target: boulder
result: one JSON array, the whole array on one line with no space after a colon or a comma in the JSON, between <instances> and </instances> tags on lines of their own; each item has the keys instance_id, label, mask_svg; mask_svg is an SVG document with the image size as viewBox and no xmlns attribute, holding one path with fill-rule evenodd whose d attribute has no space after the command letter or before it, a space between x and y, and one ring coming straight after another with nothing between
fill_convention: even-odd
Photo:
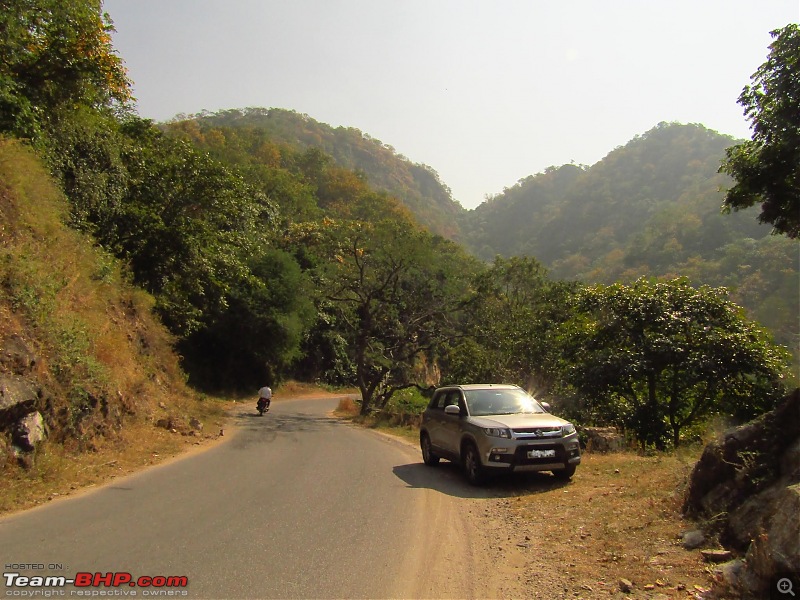
<instances>
[{"instance_id":1,"label":"boulder","mask_svg":"<svg viewBox=\"0 0 800 600\"><path fill-rule=\"evenodd\" d=\"M36 446L46 439L46 432L44 420L42 416L39 412L34 412L24 417L17 422L12 433L13 444L23 451L29 452L35 450Z\"/></svg>"},{"instance_id":2,"label":"boulder","mask_svg":"<svg viewBox=\"0 0 800 600\"><path fill-rule=\"evenodd\" d=\"M39 390L33 383L18 376L0 375L0 428L7 428L12 423L32 412L39 397Z\"/></svg>"},{"instance_id":3,"label":"boulder","mask_svg":"<svg viewBox=\"0 0 800 600\"><path fill-rule=\"evenodd\" d=\"M701 547L705 544L706 540L704 533L700 530L691 530L693 531L688 531L682 534L682 544L685 549L696 549Z\"/></svg>"},{"instance_id":4,"label":"boulder","mask_svg":"<svg viewBox=\"0 0 800 600\"><path fill-rule=\"evenodd\" d=\"M624 448L624 438L615 427L586 427L581 430L585 433L587 439L586 448L586 452L599 452L601 453L619 451Z\"/></svg>"},{"instance_id":5,"label":"boulder","mask_svg":"<svg viewBox=\"0 0 800 600\"><path fill-rule=\"evenodd\" d=\"M752 497L781 479L788 470L797 475L793 458L798 452L796 446L800 437L800 388L773 411L765 414L752 422L726 432L721 439L711 443L707 446L692 473L683 507L684 513L691 517L703 518L731 512ZM791 474L787 483L793 482Z\"/></svg>"},{"instance_id":6,"label":"boulder","mask_svg":"<svg viewBox=\"0 0 800 600\"><path fill-rule=\"evenodd\" d=\"M746 553L743 562L731 563L730 573L721 573L722 583L745 597L757 597L768 592L770 579L782 572L800 572L800 388L784 400L776 409L747 424L726 432L721 439L708 445L692 472L684 504L684 512L689 516L715 523L721 543L728 548Z\"/></svg>"}]
</instances>

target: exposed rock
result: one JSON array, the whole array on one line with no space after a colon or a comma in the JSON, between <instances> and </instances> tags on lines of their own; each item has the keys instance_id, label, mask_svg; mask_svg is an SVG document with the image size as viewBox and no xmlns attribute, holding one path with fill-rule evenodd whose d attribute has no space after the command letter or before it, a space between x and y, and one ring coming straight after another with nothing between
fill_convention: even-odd
<instances>
[{"instance_id":1,"label":"exposed rock","mask_svg":"<svg viewBox=\"0 0 800 600\"><path fill-rule=\"evenodd\" d=\"M189 422L189 425L193 431L195 431L199 432L203 430L203 424L200 420L195 417L192 417Z\"/></svg>"},{"instance_id":2,"label":"exposed rock","mask_svg":"<svg viewBox=\"0 0 800 600\"><path fill-rule=\"evenodd\" d=\"M14 444L24 451L33 451L37 445L46 439L46 431L43 417L39 412L35 412L28 415L16 423L12 436Z\"/></svg>"},{"instance_id":3,"label":"exposed rock","mask_svg":"<svg viewBox=\"0 0 800 600\"><path fill-rule=\"evenodd\" d=\"M629 579L621 578L618 583L620 591L624 593L630 593L633 588L633 584Z\"/></svg>"},{"instance_id":4,"label":"exposed rock","mask_svg":"<svg viewBox=\"0 0 800 600\"><path fill-rule=\"evenodd\" d=\"M800 388L774 410L745 425L726 432L722 438L706 447L692 474L684 506L685 513L696 518L715 519L723 546L747 552L742 566L728 566L729 573L722 575L723 585L733 586L736 592L747 597L758 597L768 592L770 578L781 572L800 572Z\"/></svg>"},{"instance_id":5,"label":"exposed rock","mask_svg":"<svg viewBox=\"0 0 800 600\"><path fill-rule=\"evenodd\" d=\"M717 566L714 570L714 572L724 585L726 587L732 589L739 587L740 585L742 574L745 567L744 559L739 558Z\"/></svg>"},{"instance_id":6,"label":"exposed rock","mask_svg":"<svg viewBox=\"0 0 800 600\"><path fill-rule=\"evenodd\" d=\"M769 525L766 529L769 533L770 552L774 559L774 563L779 570L800 573L800 482L784 488L775 506L775 512Z\"/></svg>"},{"instance_id":7,"label":"exposed rock","mask_svg":"<svg viewBox=\"0 0 800 600\"><path fill-rule=\"evenodd\" d=\"M791 481L800 481L800 437L785 451L780 464L780 472L781 476L787 478Z\"/></svg>"},{"instance_id":8,"label":"exposed rock","mask_svg":"<svg viewBox=\"0 0 800 600\"><path fill-rule=\"evenodd\" d=\"M701 550L700 552L702 556L706 562L717 563L721 563L729 561L733 558L733 553L728 550L721 550L712 549L708 550Z\"/></svg>"},{"instance_id":9,"label":"exposed rock","mask_svg":"<svg viewBox=\"0 0 800 600\"><path fill-rule=\"evenodd\" d=\"M797 554L800 550L800 501L800 484L785 486L777 485L769 488L747 500L730 514L728 520L727 532L730 544L735 547L744 548L762 531L772 531L779 537L783 537L784 532L794 533L795 547L784 549L783 554L791 550L790 554ZM786 519L786 515L795 515L794 519ZM797 567L800 571L800 560Z\"/></svg>"},{"instance_id":10,"label":"exposed rock","mask_svg":"<svg viewBox=\"0 0 800 600\"><path fill-rule=\"evenodd\" d=\"M14 334L4 340L2 350L0 353L0 365L3 371L13 373L19 375L24 375L30 373L38 361L38 358L21 336Z\"/></svg>"},{"instance_id":11,"label":"exposed rock","mask_svg":"<svg viewBox=\"0 0 800 600\"><path fill-rule=\"evenodd\" d=\"M615 427L586 427L581 430L587 435L586 452L612 452L624 449L624 438Z\"/></svg>"},{"instance_id":12,"label":"exposed rock","mask_svg":"<svg viewBox=\"0 0 800 600\"><path fill-rule=\"evenodd\" d=\"M690 550L700 548L704 544L706 539L704 533L700 530L686 531L682 536L682 543L684 548Z\"/></svg>"},{"instance_id":13,"label":"exposed rock","mask_svg":"<svg viewBox=\"0 0 800 600\"><path fill-rule=\"evenodd\" d=\"M747 424L726 432L723 437L707 446L693 471L684 505L684 513L694 517L708 517L731 512L749 498L773 484L785 470L791 469L791 458L797 451L795 446L800 438L800 389L798 389L776 409ZM790 465L783 466L788 460Z\"/></svg>"},{"instance_id":14,"label":"exposed rock","mask_svg":"<svg viewBox=\"0 0 800 600\"><path fill-rule=\"evenodd\" d=\"M175 415L171 415L166 418L159 419L155 422L156 427L160 427L174 433L180 433L186 436L190 430L184 419Z\"/></svg>"},{"instance_id":15,"label":"exposed rock","mask_svg":"<svg viewBox=\"0 0 800 600\"><path fill-rule=\"evenodd\" d=\"M0 375L0 428L8 429L9 425L33 411L39 396L39 390L33 383L18 376Z\"/></svg>"}]
</instances>

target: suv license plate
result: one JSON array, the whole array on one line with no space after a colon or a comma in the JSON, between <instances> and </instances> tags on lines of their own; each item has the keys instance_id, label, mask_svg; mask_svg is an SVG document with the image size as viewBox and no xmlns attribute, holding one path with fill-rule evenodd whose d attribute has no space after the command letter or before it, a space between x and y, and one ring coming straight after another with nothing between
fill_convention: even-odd
<instances>
[{"instance_id":1,"label":"suv license plate","mask_svg":"<svg viewBox=\"0 0 800 600\"><path fill-rule=\"evenodd\" d=\"M556 452L553 448L548 450L529 450L527 453L528 458L550 458L556 456Z\"/></svg>"}]
</instances>

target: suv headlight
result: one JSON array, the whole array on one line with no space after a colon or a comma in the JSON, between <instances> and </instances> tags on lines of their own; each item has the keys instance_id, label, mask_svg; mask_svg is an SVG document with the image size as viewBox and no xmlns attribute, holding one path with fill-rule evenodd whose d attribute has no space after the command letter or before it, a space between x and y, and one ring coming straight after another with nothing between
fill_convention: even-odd
<instances>
[{"instance_id":1,"label":"suv headlight","mask_svg":"<svg viewBox=\"0 0 800 600\"><path fill-rule=\"evenodd\" d=\"M574 425L570 423L565 424L567 425L561 425L562 435L565 437L573 434L576 433L576 429Z\"/></svg>"},{"instance_id":2,"label":"suv headlight","mask_svg":"<svg viewBox=\"0 0 800 600\"><path fill-rule=\"evenodd\" d=\"M484 431L487 436L493 437L497 437L511 439L511 433L510 429L504 428L484 428Z\"/></svg>"}]
</instances>

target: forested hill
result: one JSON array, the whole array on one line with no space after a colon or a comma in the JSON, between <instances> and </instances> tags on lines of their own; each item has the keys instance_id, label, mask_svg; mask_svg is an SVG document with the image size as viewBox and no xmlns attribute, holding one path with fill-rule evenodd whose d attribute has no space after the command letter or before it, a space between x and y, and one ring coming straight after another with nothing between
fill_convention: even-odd
<instances>
[{"instance_id":1,"label":"forested hill","mask_svg":"<svg viewBox=\"0 0 800 600\"><path fill-rule=\"evenodd\" d=\"M245 172L251 181L270 182L259 186L276 202L289 220L307 221L318 207L333 205L353 183L343 171L321 187L316 186L304 202L295 177L278 174L289 163L300 161L295 167L308 174L317 160L322 170L328 162L366 178L370 186L385 190L409 209L419 223L435 233L460 242L479 258L489 261L496 256L533 256L557 278L595 283L630 282L642 276L664 277L687 276L692 283L728 287L734 301L746 308L751 317L768 326L782 343L796 348L800 304L796 292L798 282L797 241L770 235L771 228L757 222L757 209L722 215L723 190L730 181L717 171L726 149L737 141L702 126L662 123L613 151L593 166L563 165L525 178L470 212L460 206L432 168L412 163L387 145L354 128L335 128L290 110L253 108L181 117L163 126L172 135L183 136L218 159Z\"/></svg>"},{"instance_id":2,"label":"forested hill","mask_svg":"<svg viewBox=\"0 0 800 600\"><path fill-rule=\"evenodd\" d=\"M385 191L399 200L412 212L418 221L433 232L451 239L458 238L457 217L466 211L452 197L450 189L441 181L437 172L427 165L414 163L398 153L390 146L354 128L334 127L297 112L278 108L247 108L200 114L176 119L169 126L173 131L178 130L189 134L192 140L219 157L231 162L242 163L242 156L234 157L236 151L249 154L251 159L260 155L264 160L263 143L268 140L270 144L285 144L296 150L319 149L340 167L355 171L365 176L371 187Z\"/></svg>"},{"instance_id":3,"label":"forested hill","mask_svg":"<svg viewBox=\"0 0 800 600\"><path fill-rule=\"evenodd\" d=\"M733 300L747 308L752 316L775 331L782 343L795 344L792 338L798 334L798 243L783 236L770 236L771 227L757 223L757 209L722 215L723 191L730 181L718 172L726 148L738 142L702 126L663 123L609 153L603 160L590 167L564 165L524 179L467 214L462 223L462 241L481 258L530 255L542 262L555 277L593 282L632 281L641 276L687 276L694 283L729 287Z\"/></svg>"}]
</instances>

